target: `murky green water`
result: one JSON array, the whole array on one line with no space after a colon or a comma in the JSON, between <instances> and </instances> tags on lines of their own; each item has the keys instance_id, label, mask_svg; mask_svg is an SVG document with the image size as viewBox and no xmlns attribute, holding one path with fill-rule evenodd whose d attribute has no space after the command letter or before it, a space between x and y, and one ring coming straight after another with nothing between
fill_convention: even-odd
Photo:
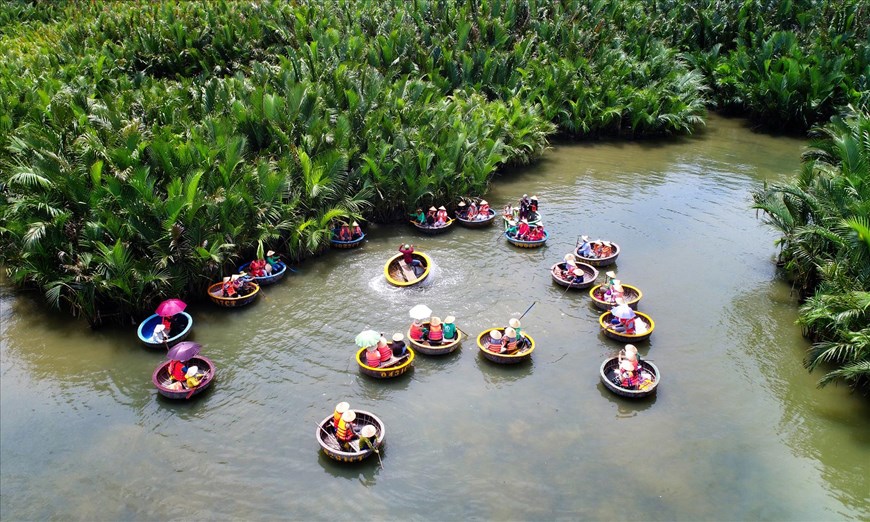
<instances>
[{"instance_id":1,"label":"murky green water","mask_svg":"<svg viewBox=\"0 0 870 522\"><path fill-rule=\"evenodd\" d=\"M753 134L738 121L712 117L704 135L668 143L558 145L536 166L500 177L488 199L497 208L525 193L538 194L551 238L545 249L525 251L508 246L496 227L422 238L404 227L372 227L362 250L333 252L309 262L247 309L225 312L205 302L188 308L196 320L193 337L218 366L217 382L202 398L181 404L157 398L149 376L162 357L137 345L134 327L92 332L86 326L44 313L38 301L3 293L0 398L0 518L7 519L334 518L339 511L352 519L751 519L796 520L863 519L870 517L870 410L866 401L836 387L819 391L799 362L807 345L794 323L797 312L787 284L775 279L773 234L750 211L749 191L766 180L782 179L797 168L802 141ZM663 372L657 397L636 404L613 396L598 383L598 365L622 346L599 335L595 312L584 292L566 294L549 279L548 268L574 245L579 233L616 240L623 248L616 270L623 281L640 287L645 295L640 307L657 322L651 341L639 347ZM414 372L394 381L376 381L358 374L353 358L355 333L368 326L390 333L407 329L407 309L422 301L442 316L455 314L459 328L472 334L502 323L538 302L522 323L538 342L532 364L501 368L481 359L472 341L447 358L417 357ZM340 399L378 414L388 425L382 470L375 460L348 468L320 456L314 436L316 425ZM426 287L402 290L386 285L381 268L400 242L411 240L438 265Z\"/></svg>"}]
</instances>

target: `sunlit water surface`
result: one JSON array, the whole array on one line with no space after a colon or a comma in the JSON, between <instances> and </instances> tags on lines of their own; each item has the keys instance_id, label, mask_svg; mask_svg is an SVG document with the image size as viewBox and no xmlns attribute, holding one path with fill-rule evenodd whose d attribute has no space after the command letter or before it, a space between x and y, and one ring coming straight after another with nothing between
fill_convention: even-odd
<instances>
[{"instance_id":1,"label":"sunlit water surface","mask_svg":"<svg viewBox=\"0 0 870 522\"><path fill-rule=\"evenodd\" d=\"M298 266L298 271L247 308L228 312L203 301L188 308L195 320L193 337L218 366L217 381L206 394L181 404L158 397L149 378L162 356L137 345L134 327L91 331L84 324L46 313L39 301L3 290L0 398L0 519L334 518L337 514L354 519L722 519L867 519L870 515L870 414L866 401L837 386L819 391L800 363L807 344L796 325L796 305L788 284L778 279L773 264L775 233L764 227L751 209L750 191L769 181L787 179L798 166L801 141L752 133L739 121L713 117L702 135L660 143L558 144L535 166L501 175L487 198L497 209L525 193L538 195L551 240L543 250L519 250L505 243L498 226L482 230L457 229L438 237L423 237L403 226L373 226L362 249L332 252ZM614 396L598 382L598 365L622 346L599 335L596 312L585 292L567 293L552 283L547 269L574 246L579 233L614 240L624 249L615 268L622 280L644 290L640 309L657 321L654 335L639 350L663 371L657 397L634 403ZM407 329L409 307L423 302L473 336L535 305L522 322L538 343L532 363L500 368L481 358L472 340L444 358L418 356L413 372L390 382L360 376L353 360L355 334L367 327L390 333ZM376 458L356 466L336 464L320 454L314 436L317 422L341 399L380 415L389 430L381 469ZM424 287L400 290L385 283L382 264L407 240L429 253L437 266Z\"/></svg>"}]
</instances>

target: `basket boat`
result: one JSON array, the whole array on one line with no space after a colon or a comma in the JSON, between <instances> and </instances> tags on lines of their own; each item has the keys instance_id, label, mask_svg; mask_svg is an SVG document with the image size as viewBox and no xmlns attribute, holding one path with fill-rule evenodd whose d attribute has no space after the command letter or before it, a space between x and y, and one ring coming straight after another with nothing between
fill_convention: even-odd
<instances>
[{"instance_id":1,"label":"basket boat","mask_svg":"<svg viewBox=\"0 0 870 522\"><path fill-rule=\"evenodd\" d=\"M147 347L164 349L186 339L191 331L193 323L192 317L185 312L181 312L171 317L172 327L170 331L182 328L179 333L171 337L165 342L154 342L150 340L157 325L162 323L162 317L157 314L153 314L141 322L138 328L137 333L139 340Z\"/></svg>"},{"instance_id":2,"label":"basket boat","mask_svg":"<svg viewBox=\"0 0 870 522\"><path fill-rule=\"evenodd\" d=\"M655 392L660 381L660 373L657 367L651 362L640 359L639 362L640 366L639 371L644 372L648 372L652 377L652 382L641 389L629 389L615 383L611 378L615 376L615 372L619 364L618 357L613 357L604 361L600 368L599 376L601 381L607 389L616 394L624 397L636 399L648 396Z\"/></svg>"},{"instance_id":3,"label":"basket boat","mask_svg":"<svg viewBox=\"0 0 870 522\"><path fill-rule=\"evenodd\" d=\"M589 294L595 307L602 310L608 310L617 305L608 301L604 300L603 292L601 290L602 285L598 284L590 289ZM638 303L641 299L643 294L637 287L625 284L621 284L624 290L624 295L625 303L635 310Z\"/></svg>"},{"instance_id":4,"label":"basket boat","mask_svg":"<svg viewBox=\"0 0 870 522\"><path fill-rule=\"evenodd\" d=\"M171 361L164 361L155 369L152 375L152 382L157 389L158 393L170 399L188 399L201 393L211 385L215 377L216 368L213 362L200 354L187 361L189 365L195 365L199 367L204 376L199 385L193 389L173 390L167 387L171 382L168 368Z\"/></svg>"},{"instance_id":5,"label":"basket boat","mask_svg":"<svg viewBox=\"0 0 870 522\"><path fill-rule=\"evenodd\" d=\"M534 241L527 241L514 238L508 235L507 230L504 233L505 238L513 245L522 248L538 248L543 246L546 242L549 234L545 230L543 239Z\"/></svg>"},{"instance_id":6,"label":"basket boat","mask_svg":"<svg viewBox=\"0 0 870 522\"><path fill-rule=\"evenodd\" d=\"M494 209L490 208L488 212L488 217L485 219L465 219L461 216L457 214L456 216L456 220L459 224L468 228L483 228L492 225L496 216L496 212Z\"/></svg>"},{"instance_id":7,"label":"basket boat","mask_svg":"<svg viewBox=\"0 0 870 522\"><path fill-rule=\"evenodd\" d=\"M629 334L617 332L610 326L610 322L612 315L610 311L601 314L599 318L599 322L604 335L618 341L629 343L634 343L647 340L653 332L655 325L654 321L647 315L640 312L636 312L637 316L649 325L648 330L642 334Z\"/></svg>"},{"instance_id":8,"label":"basket boat","mask_svg":"<svg viewBox=\"0 0 870 522\"><path fill-rule=\"evenodd\" d=\"M449 218L445 225L439 227L433 226L423 225L413 220L409 221L417 230L425 234L430 235L437 235L446 232L451 228L455 221L455 218Z\"/></svg>"},{"instance_id":9,"label":"basket boat","mask_svg":"<svg viewBox=\"0 0 870 522\"><path fill-rule=\"evenodd\" d=\"M611 242L611 246L613 250L612 255L602 258L591 258L585 257L579 254L579 248L575 249L574 253L578 260L579 260L595 267L609 266L615 263L620 252L620 248L618 244ZM594 246L602 243L602 241L590 241L590 244Z\"/></svg>"},{"instance_id":10,"label":"basket boat","mask_svg":"<svg viewBox=\"0 0 870 522\"><path fill-rule=\"evenodd\" d=\"M576 263L576 266L584 272L583 282L570 282L561 276L562 267L566 263L557 263L552 266L550 271L553 281L557 284L564 287L574 289L583 289L587 288L593 284L599 273L597 269L585 263Z\"/></svg>"},{"instance_id":11,"label":"basket boat","mask_svg":"<svg viewBox=\"0 0 870 522\"><path fill-rule=\"evenodd\" d=\"M343 241L336 239L330 239L330 243L333 248L340 249L349 249L356 248L361 246L366 236L363 232L362 236L356 239L348 241Z\"/></svg>"},{"instance_id":12,"label":"basket boat","mask_svg":"<svg viewBox=\"0 0 870 522\"><path fill-rule=\"evenodd\" d=\"M316 437L323 451L328 457L340 462L360 462L374 453L374 449L358 450L358 442L353 440L350 444L352 448L357 448L357 451L346 451L342 450L334 434L333 418L331 414L320 422L316 431ZM364 425L371 424L376 428L374 447L379 450L385 439L385 426L382 420L372 413L360 410L353 410L357 417L353 423L355 431L360 431Z\"/></svg>"},{"instance_id":13,"label":"basket boat","mask_svg":"<svg viewBox=\"0 0 870 522\"><path fill-rule=\"evenodd\" d=\"M400 363L387 367L376 367L368 366L365 362L365 354L366 348L361 348L356 355L356 360L362 373L374 378L381 379L386 379L398 377L406 373L412 366L415 356L413 349L408 347L408 355L397 359L394 357L392 360Z\"/></svg>"},{"instance_id":14,"label":"basket boat","mask_svg":"<svg viewBox=\"0 0 870 522\"><path fill-rule=\"evenodd\" d=\"M456 338L448 342L444 342L438 345L433 345L426 341L417 341L411 338L411 331L409 327L407 333L407 339L417 352L426 355L445 355L451 353L460 345L463 334L457 327ZM428 327L430 321L426 321L421 324Z\"/></svg>"},{"instance_id":15,"label":"basket boat","mask_svg":"<svg viewBox=\"0 0 870 522\"><path fill-rule=\"evenodd\" d=\"M248 275L254 282L260 286L268 286L276 283L284 278L288 270L287 265L283 262L279 261L273 265L273 273L268 276L262 276L256 277L249 274ZM247 268L250 266L250 262L239 267L238 272L247 272ZM274 267L278 267L276 272Z\"/></svg>"},{"instance_id":16,"label":"basket boat","mask_svg":"<svg viewBox=\"0 0 870 522\"><path fill-rule=\"evenodd\" d=\"M499 364L516 364L530 359L531 355L535 348L535 341L530 335L522 334L530 341L530 345L512 354L501 354L492 352L486 349L484 343L489 340L491 332L496 331L504 332L505 328L491 328L479 334L477 340L478 347L485 358Z\"/></svg>"},{"instance_id":17,"label":"basket boat","mask_svg":"<svg viewBox=\"0 0 870 522\"><path fill-rule=\"evenodd\" d=\"M431 270L431 259L425 254L421 252L415 252L411 255L421 262L424 268L424 272L418 277L414 274L413 270L404 263L403 258L403 254L398 254L389 259L386 263L384 269L385 276L389 283L401 287L406 287L414 285L421 282L427 278Z\"/></svg>"},{"instance_id":18,"label":"basket boat","mask_svg":"<svg viewBox=\"0 0 870 522\"><path fill-rule=\"evenodd\" d=\"M254 289L249 293L245 295L233 297L222 297L222 283L220 282L212 285L208 288L208 294L211 300L216 304L223 307L232 308L241 307L249 304L253 302L260 290L260 286L255 283L250 283Z\"/></svg>"}]
</instances>

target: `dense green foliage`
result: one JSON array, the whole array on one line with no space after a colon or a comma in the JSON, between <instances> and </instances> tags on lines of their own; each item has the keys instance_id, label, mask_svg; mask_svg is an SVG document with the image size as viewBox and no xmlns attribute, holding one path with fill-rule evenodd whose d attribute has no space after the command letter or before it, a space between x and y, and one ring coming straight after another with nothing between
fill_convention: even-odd
<instances>
[{"instance_id":1,"label":"dense green foliage","mask_svg":"<svg viewBox=\"0 0 870 522\"><path fill-rule=\"evenodd\" d=\"M16 282L40 287L50 302L96 322L110 309L117 319L137 315L165 295L194 296L263 243L298 260L326 247L334 218L399 219L415 206L454 202L462 195L483 194L500 166L528 163L541 155L553 133L576 138L607 136L633 138L690 132L701 124L709 94L723 106L747 110L771 121L800 125L828 117L840 103L866 103L867 44L858 33L867 14L849 0L836 10L800 3L772 4L746 0L737 11L729 2L688 2L496 0L392 0L124 2L5 2L0 10L0 187L3 191L0 259Z\"/></svg>"},{"instance_id":2,"label":"dense green foliage","mask_svg":"<svg viewBox=\"0 0 870 522\"><path fill-rule=\"evenodd\" d=\"M803 167L796 181L768 187L754 194L756 207L765 212L766 221L782 233L780 259L798 287L810 296L800 308L800 321L814 342L806 364L811 370L821 366L834 367L821 380L822 385L835 381L843 381L862 388L870 387L870 115L862 112L837 119L827 126L817 130L811 147L805 154Z\"/></svg>"},{"instance_id":3,"label":"dense green foliage","mask_svg":"<svg viewBox=\"0 0 870 522\"><path fill-rule=\"evenodd\" d=\"M870 105L870 4L864 0L846 0L834 2L811 0L659 0L652 2L660 26L655 32L686 53L693 65L703 72L711 91L712 98L718 107L750 116L766 128L802 133L813 124L824 123L842 107L849 105L866 108Z\"/></svg>"}]
</instances>

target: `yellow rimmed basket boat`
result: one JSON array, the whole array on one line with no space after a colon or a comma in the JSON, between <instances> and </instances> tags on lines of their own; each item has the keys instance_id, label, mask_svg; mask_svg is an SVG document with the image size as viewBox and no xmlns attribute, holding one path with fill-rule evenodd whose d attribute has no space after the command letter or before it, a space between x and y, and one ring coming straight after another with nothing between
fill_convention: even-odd
<instances>
[{"instance_id":1,"label":"yellow rimmed basket boat","mask_svg":"<svg viewBox=\"0 0 870 522\"><path fill-rule=\"evenodd\" d=\"M383 445L385 438L385 425L382 420L371 412L359 410L353 410L357 417L353 423L355 431L360 431L365 425L372 424L376 429L374 449L367 448L363 450L359 449L358 441L353 441L349 444L354 451L346 451L342 450L334 434L332 414L320 422L316 431L316 437L323 451L329 458L341 462L359 462L370 456Z\"/></svg>"},{"instance_id":2,"label":"yellow rimmed basket boat","mask_svg":"<svg viewBox=\"0 0 870 522\"><path fill-rule=\"evenodd\" d=\"M446 355L456 350L456 348L460 345L463 334L457 327L455 339L448 342L444 342L438 345L432 345L425 341L417 341L411 338L411 331L409 327L407 334L407 339L417 352L426 355ZM428 329L429 321L421 323Z\"/></svg>"},{"instance_id":3,"label":"yellow rimmed basket boat","mask_svg":"<svg viewBox=\"0 0 870 522\"><path fill-rule=\"evenodd\" d=\"M248 283L252 286L253 290L247 294L234 297L222 297L222 283L220 282L211 285L208 289L208 294L212 302L222 307L232 308L245 306L253 302L260 290L260 286L255 283Z\"/></svg>"},{"instance_id":4,"label":"yellow rimmed basket boat","mask_svg":"<svg viewBox=\"0 0 870 522\"><path fill-rule=\"evenodd\" d=\"M569 281L561 276L562 268L566 263L555 263L550 270L553 281L557 284L564 287L574 289L583 289L587 288L593 284L599 273L597 269L585 263L576 263L576 266L584 272L583 282Z\"/></svg>"},{"instance_id":5,"label":"yellow rimmed basket boat","mask_svg":"<svg viewBox=\"0 0 870 522\"><path fill-rule=\"evenodd\" d=\"M398 254L389 259L386 263L384 269L384 275L389 283L401 287L406 287L414 285L421 282L427 278L430 273L432 262L428 255L421 252L415 252L411 255L421 262L424 268L424 272L418 277L414 274L413 270L404 263L403 258L403 254Z\"/></svg>"},{"instance_id":6,"label":"yellow rimmed basket boat","mask_svg":"<svg viewBox=\"0 0 870 522\"><path fill-rule=\"evenodd\" d=\"M602 290L601 292L602 285L598 284L590 289L589 294L595 307L601 310L609 310L617 305L605 300L604 297ZM636 310L638 302L642 299L643 293L636 287L625 284L621 284L624 290L624 295L625 303L632 308Z\"/></svg>"},{"instance_id":7,"label":"yellow rimmed basket boat","mask_svg":"<svg viewBox=\"0 0 870 522\"><path fill-rule=\"evenodd\" d=\"M578 260L593 266L596 267L608 266L615 263L620 253L620 249L619 245L611 241L610 243L612 250L612 254L609 256L601 258L591 258L585 257L579 254L579 248L575 249L574 253L577 259ZM594 246L603 243L602 241L590 241L590 245Z\"/></svg>"},{"instance_id":8,"label":"yellow rimmed basket boat","mask_svg":"<svg viewBox=\"0 0 870 522\"><path fill-rule=\"evenodd\" d=\"M612 316L611 312L609 311L602 314L598 319L604 335L615 340L628 343L634 343L647 340L653 332L655 325L654 321L647 315L640 312L636 312L638 318L643 320L648 326L647 331L641 334L629 334L618 332L612 328L610 323Z\"/></svg>"},{"instance_id":9,"label":"yellow rimmed basket boat","mask_svg":"<svg viewBox=\"0 0 870 522\"><path fill-rule=\"evenodd\" d=\"M393 358L396 362L393 366L383 367L376 367L368 366L365 362L365 354L366 348L361 348L356 355L356 360L362 373L371 377L379 379L385 379L398 377L404 374L410 369L415 358L415 354L412 348L408 347L408 355L402 357L397 359Z\"/></svg>"},{"instance_id":10,"label":"yellow rimmed basket boat","mask_svg":"<svg viewBox=\"0 0 870 522\"><path fill-rule=\"evenodd\" d=\"M477 338L477 345L484 357L489 360L499 364L517 364L530 359L531 355L535 348L535 341L529 334L523 334L525 338L529 340L529 346L523 348L511 354L502 354L489 351L484 344L490 337L490 332L497 331L504 332L505 328L491 328L480 333Z\"/></svg>"},{"instance_id":11,"label":"yellow rimmed basket boat","mask_svg":"<svg viewBox=\"0 0 870 522\"><path fill-rule=\"evenodd\" d=\"M646 397L655 393L660 380L660 373L657 367L651 362L641 359L639 362L640 366L639 370L641 377L640 384L635 388L627 388L617 383L616 371L619 364L618 357L613 357L604 361L600 367L599 376L601 381L607 389L614 393L623 397L635 399Z\"/></svg>"}]
</instances>

